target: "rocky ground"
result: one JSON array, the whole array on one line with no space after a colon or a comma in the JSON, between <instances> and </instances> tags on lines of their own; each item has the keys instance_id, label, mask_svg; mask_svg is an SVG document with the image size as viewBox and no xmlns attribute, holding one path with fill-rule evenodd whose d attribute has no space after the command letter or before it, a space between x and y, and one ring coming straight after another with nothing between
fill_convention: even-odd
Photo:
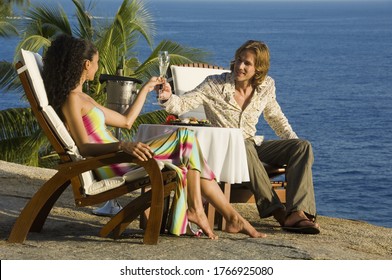
<instances>
[{"instance_id":1,"label":"rocky ground","mask_svg":"<svg viewBox=\"0 0 392 280\"><path fill-rule=\"evenodd\" d=\"M138 227L138 223L134 221L121 239L100 238L98 234L100 227L106 222L107 218L91 215L92 207L75 208L70 188L62 195L52 211L41 233L31 233L24 244L11 244L6 241L9 233L22 208L37 189L57 171L46 169L29 167L6 162L0 160L0 260L50 260L55 259L62 260L83 259L87 260L148 259L171 260L177 259L188 260L233 260L237 259L260 260L392 260L392 229L374 226L364 222L340 219L322 216L317 219L322 228L322 233L314 236L293 234L282 231L272 219L259 220L255 205L235 204L239 212L253 224L257 229L268 234L266 239L253 239L241 234L230 234L218 231L219 240L211 240L186 236L178 237L167 235L162 235L158 245L154 246L142 245L142 232ZM124 204L129 197L119 201Z\"/></svg>"}]
</instances>

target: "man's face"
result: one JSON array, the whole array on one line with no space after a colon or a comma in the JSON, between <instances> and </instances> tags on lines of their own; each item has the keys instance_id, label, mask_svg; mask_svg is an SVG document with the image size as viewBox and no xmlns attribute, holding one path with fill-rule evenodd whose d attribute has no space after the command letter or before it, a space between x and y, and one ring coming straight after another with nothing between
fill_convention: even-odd
<instances>
[{"instance_id":1,"label":"man's face","mask_svg":"<svg viewBox=\"0 0 392 280\"><path fill-rule=\"evenodd\" d=\"M244 50L235 61L234 68L234 72L236 81L242 82L245 81L250 81L254 76L256 71L255 66L255 55L252 51L248 50Z\"/></svg>"}]
</instances>

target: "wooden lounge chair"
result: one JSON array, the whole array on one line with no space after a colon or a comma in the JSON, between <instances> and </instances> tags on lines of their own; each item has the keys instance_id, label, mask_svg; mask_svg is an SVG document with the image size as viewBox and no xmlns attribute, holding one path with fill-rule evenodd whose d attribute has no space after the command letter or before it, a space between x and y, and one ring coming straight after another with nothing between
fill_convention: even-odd
<instances>
[{"instance_id":1,"label":"wooden lounge chair","mask_svg":"<svg viewBox=\"0 0 392 280\"><path fill-rule=\"evenodd\" d=\"M39 54L28 51L22 50L22 62L17 62L17 70L25 92L35 116L45 134L60 157L60 162L57 173L45 183L34 195L21 212L14 225L8 238L8 242L15 243L23 243L29 232L40 232L51 209L59 197L68 186L72 184L72 188L76 206L80 207L94 205L122 196L132 191L147 187L149 191L142 193L130 202L103 227L100 232L100 236L107 237L112 231L114 238L118 238L128 225L148 208L150 209L143 240L143 244L157 244L163 219L164 200L175 187L177 178L174 171L161 171L157 161L153 159L143 162L122 151L89 158L82 158L73 140L62 122L48 102L41 75L42 67L42 59ZM136 169L125 176L100 181L96 181L92 170L110 164L127 162L144 167L144 172L141 168Z\"/></svg>"},{"instance_id":2,"label":"wooden lounge chair","mask_svg":"<svg viewBox=\"0 0 392 280\"><path fill-rule=\"evenodd\" d=\"M181 95L188 91L193 89L203 81L209 75L219 74L231 71L218 66L200 63L190 63L192 64L172 65L170 69L170 73L173 79L172 83L175 94ZM254 203L255 201L253 194L246 186L246 184L238 184L232 185L221 181L221 187L227 199L232 203ZM286 203L286 190L287 182L285 176L285 167L277 167L264 164L265 168L271 179L271 183L274 190L282 203ZM219 229L225 229L225 221L215 210L211 205L207 205L207 215L212 228L217 223ZM199 119L204 119L205 117L204 109L202 106L179 117L195 117Z\"/></svg>"}]
</instances>

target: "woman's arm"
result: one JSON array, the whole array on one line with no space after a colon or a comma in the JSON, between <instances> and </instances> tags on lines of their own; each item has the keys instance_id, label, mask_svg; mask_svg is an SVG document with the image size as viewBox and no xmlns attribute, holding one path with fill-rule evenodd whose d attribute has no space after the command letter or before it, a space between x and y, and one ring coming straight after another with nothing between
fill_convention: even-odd
<instances>
[{"instance_id":1,"label":"woman's arm","mask_svg":"<svg viewBox=\"0 0 392 280\"><path fill-rule=\"evenodd\" d=\"M144 161L152 157L154 153L148 145L138 142L126 142L102 143L90 143L82 118L84 114L91 110L94 105L104 109L107 113L113 117L118 116L123 117L122 115L114 111L101 106L90 97L86 95L80 95L75 93L71 93L62 107L62 111L66 120L66 124L82 156L95 156L118 151L123 150L138 158L143 161Z\"/></svg>"},{"instance_id":2,"label":"woman's arm","mask_svg":"<svg viewBox=\"0 0 392 280\"><path fill-rule=\"evenodd\" d=\"M148 93L154 90L155 86L164 83L164 78L153 77L143 85L133 103L123 115L107 108L99 105L100 104L96 105L105 113L106 124L115 127L130 129L141 111L145 102Z\"/></svg>"}]
</instances>

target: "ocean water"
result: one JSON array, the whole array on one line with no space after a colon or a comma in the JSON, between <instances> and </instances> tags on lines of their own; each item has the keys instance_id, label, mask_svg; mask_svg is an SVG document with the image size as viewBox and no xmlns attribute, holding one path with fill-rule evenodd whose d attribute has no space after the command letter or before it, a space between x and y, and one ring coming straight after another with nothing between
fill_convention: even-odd
<instances>
[{"instance_id":1,"label":"ocean water","mask_svg":"<svg viewBox=\"0 0 392 280\"><path fill-rule=\"evenodd\" d=\"M157 30L155 45L165 38L185 45L204 49L211 53L210 62L227 68L236 49L247 39L264 40L269 46L271 54L271 66L269 74L276 80L278 101L298 136L312 141L315 157L313 170L317 207L320 215L367 221L376 225L392 227L392 57L392 1L304 2L201 2L193 1L175 2L149 0L148 7L156 20ZM96 15L111 18L121 1L97 0ZM0 109L13 107L26 106L18 95L0 93ZM12 58L16 43L15 39L0 39L0 60ZM261 120L257 130L268 139L277 139L270 128ZM137 49L139 59L143 61L150 53L150 49L143 42ZM157 109L153 104L153 94L144 107L144 112ZM74 11L69 1L59 1L68 13Z\"/></svg>"}]
</instances>

